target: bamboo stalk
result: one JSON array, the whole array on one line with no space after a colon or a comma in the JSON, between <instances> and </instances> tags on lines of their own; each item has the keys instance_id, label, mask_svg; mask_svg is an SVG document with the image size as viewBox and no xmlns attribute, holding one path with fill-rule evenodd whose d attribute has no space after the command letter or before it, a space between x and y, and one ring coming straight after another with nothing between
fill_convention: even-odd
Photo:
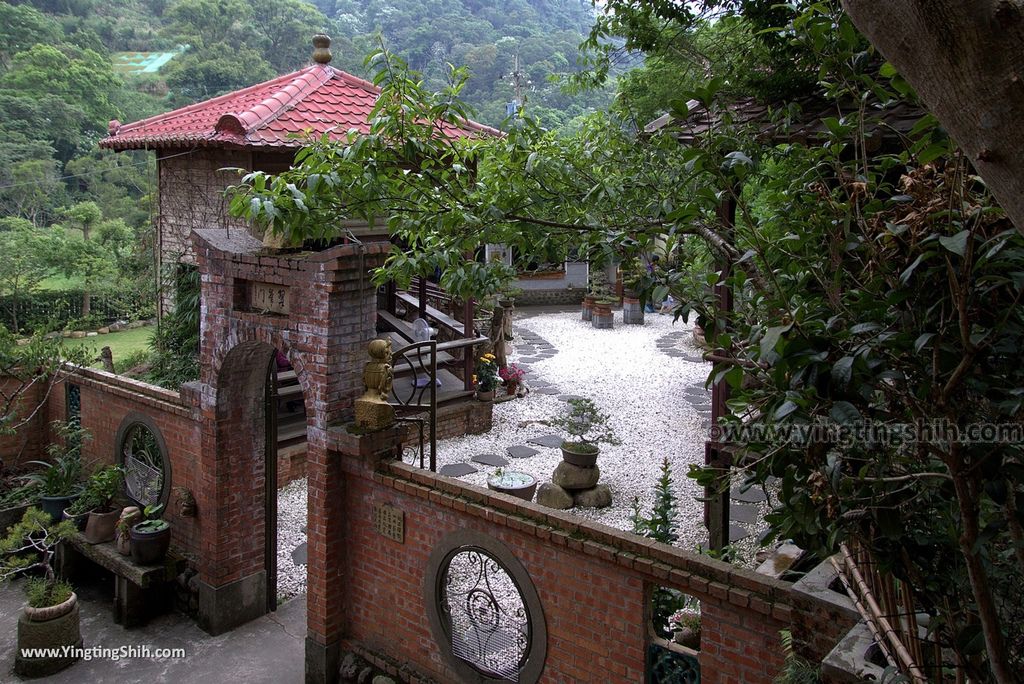
<instances>
[{"instance_id":1,"label":"bamboo stalk","mask_svg":"<svg viewBox=\"0 0 1024 684\"><path fill-rule=\"evenodd\" d=\"M832 564L849 597L865 622L869 629L875 642L879 648L886 660L891 665L896 666L897 662L886 643L886 641L871 618L871 615L861 602L858 594L853 588L849 582L842 569L834 558L829 558Z\"/></svg>"},{"instance_id":2,"label":"bamboo stalk","mask_svg":"<svg viewBox=\"0 0 1024 684\"><path fill-rule=\"evenodd\" d=\"M913 659L889 621L882 613L877 602L858 569L855 560L844 543L840 548L849 571L855 583L862 595L870 613L877 621L882 632L892 647L895 654L913 681L917 684L927 684L927 679Z\"/></svg>"}]
</instances>

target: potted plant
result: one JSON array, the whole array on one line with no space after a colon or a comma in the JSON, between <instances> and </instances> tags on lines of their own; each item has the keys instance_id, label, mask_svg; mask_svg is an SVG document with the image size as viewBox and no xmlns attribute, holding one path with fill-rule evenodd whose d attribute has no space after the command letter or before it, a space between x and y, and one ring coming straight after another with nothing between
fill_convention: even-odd
<instances>
[{"instance_id":1,"label":"potted plant","mask_svg":"<svg viewBox=\"0 0 1024 684\"><path fill-rule=\"evenodd\" d=\"M507 287L497 294L497 304L503 308L509 309L514 307L516 297L522 293L521 288L511 287Z\"/></svg>"},{"instance_id":2,"label":"potted plant","mask_svg":"<svg viewBox=\"0 0 1024 684\"><path fill-rule=\"evenodd\" d=\"M169 547L171 527L169 522L158 517L164 508L163 503L155 506L151 505L144 509L145 520L134 525L130 528L131 554L134 562L139 565L156 565L162 561Z\"/></svg>"},{"instance_id":3,"label":"potted plant","mask_svg":"<svg viewBox=\"0 0 1024 684\"><path fill-rule=\"evenodd\" d=\"M679 610L670 617L670 628L673 634L673 641L678 644L693 650L700 650L701 618L699 613L691 612L684 610Z\"/></svg>"},{"instance_id":4,"label":"potted plant","mask_svg":"<svg viewBox=\"0 0 1024 684\"><path fill-rule=\"evenodd\" d=\"M567 432L572 438L563 441L561 445L563 460L573 465L584 467L593 467L596 463L600 449L598 445L602 443L616 445L620 443L607 423L609 417L599 410L590 399L570 399L567 403L569 408L564 415L551 421L551 425Z\"/></svg>"},{"instance_id":5,"label":"potted plant","mask_svg":"<svg viewBox=\"0 0 1024 684\"><path fill-rule=\"evenodd\" d=\"M86 501L88 520L86 524L84 536L92 544L107 542L114 538L115 527L122 509L112 504L120 492L124 482L123 469L119 466L111 465L99 469L90 476L83 494L72 506L72 510L77 509L82 502Z\"/></svg>"},{"instance_id":6,"label":"potted plant","mask_svg":"<svg viewBox=\"0 0 1024 684\"><path fill-rule=\"evenodd\" d=\"M506 389L508 395L512 396L516 395L526 373L522 369L515 364L510 364L499 370L499 376L504 381Z\"/></svg>"},{"instance_id":7,"label":"potted plant","mask_svg":"<svg viewBox=\"0 0 1024 684\"><path fill-rule=\"evenodd\" d=\"M509 494L527 501L531 501L537 488L537 480L531 475L517 471L504 471L499 467L493 475L489 476L487 480L488 488L499 493Z\"/></svg>"},{"instance_id":8,"label":"potted plant","mask_svg":"<svg viewBox=\"0 0 1024 684\"><path fill-rule=\"evenodd\" d=\"M602 297L595 302L593 306L592 317L592 327L600 329L609 329L613 328L614 322L614 316L611 308L617 303L617 300L611 297Z\"/></svg>"},{"instance_id":9,"label":"potted plant","mask_svg":"<svg viewBox=\"0 0 1024 684\"><path fill-rule=\"evenodd\" d=\"M135 506L130 506L123 509L115 526L115 543L117 551L122 555L128 556L131 552L131 539L130 535L131 527L142 519L143 515L141 510Z\"/></svg>"},{"instance_id":10,"label":"potted plant","mask_svg":"<svg viewBox=\"0 0 1024 684\"><path fill-rule=\"evenodd\" d=\"M88 431L74 424L58 421L53 423L53 428L60 440L47 446L47 452L52 461L30 461L26 464L40 468L22 477L26 483L36 485L40 493L40 505L45 512L51 515L51 519L55 522L61 519L62 513L81 492L82 486L80 481L82 473L81 450L83 444L89 437Z\"/></svg>"},{"instance_id":11,"label":"potted plant","mask_svg":"<svg viewBox=\"0 0 1024 684\"><path fill-rule=\"evenodd\" d=\"M6 480L0 480L0 488L3 492L0 496L0 534L4 533L7 529L17 523L23 516L28 507L38 501L40 496L40 490L38 485L34 483L16 484L21 478L12 477Z\"/></svg>"},{"instance_id":12,"label":"potted plant","mask_svg":"<svg viewBox=\"0 0 1024 684\"><path fill-rule=\"evenodd\" d=\"M8 581L21 575L34 575L26 584L27 601L18 624L15 672L22 677L39 677L53 674L74 662L78 657L74 651L62 652L65 648L80 648L82 644L77 597L68 583L57 580L53 567L53 556L58 542L74 533L73 526L67 522L54 523L48 513L34 507L27 510L20 522L11 527L7 535L0 540L0 581ZM60 655L29 657L26 649L52 649Z\"/></svg>"},{"instance_id":13,"label":"potted plant","mask_svg":"<svg viewBox=\"0 0 1024 684\"><path fill-rule=\"evenodd\" d=\"M494 392L497 385L498 377L498 368L495 355L487 353L480 357L476 370L477 394L479 400L484 401L492 401L494 398Z\"/></svg>"}]
</instances>

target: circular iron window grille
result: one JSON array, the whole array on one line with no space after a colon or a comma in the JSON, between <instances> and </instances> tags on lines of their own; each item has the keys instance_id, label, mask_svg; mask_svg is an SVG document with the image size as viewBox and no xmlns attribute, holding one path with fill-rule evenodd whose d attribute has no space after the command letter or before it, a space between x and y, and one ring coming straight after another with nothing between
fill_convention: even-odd
<instances>
[{"instance_id":1,"label":"circular iron window grille","mask_svg":"<svg viewBox=\"0 0 1024 684\"><path fill-rule=\"evenodd\" d=\"M481 683L516 682L531 684L539 680L546 654L546 628L538 595L525 569L505 546L493 538L467 529L447 536L431 555L426 580L427 603L432 630L446 660L466 682Z\"/></svg>"},{"instance_id":2,"label":"circular iron window grille","mask_svg":"<svg viewBox=\"0 0 1024 684\"><path fill-rule=\"evenodd\" d=\"M118 430L116 441L119 462L123 466L125 475L125 491L128 497L143 507L158 504L166 504L170 487L170 465L165 442L159 430L151 419L143 414L131 413L123 420Z\"/></svg>"}]
</instances>

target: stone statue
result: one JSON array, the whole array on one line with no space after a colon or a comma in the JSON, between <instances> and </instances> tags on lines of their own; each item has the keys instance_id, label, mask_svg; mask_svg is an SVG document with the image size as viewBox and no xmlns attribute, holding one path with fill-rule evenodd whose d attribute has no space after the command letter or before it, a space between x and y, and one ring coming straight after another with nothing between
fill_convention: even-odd
<instances>
[{"instance_id":1,"label":"stone statue","mask_svg":"<svg viewBox=\"0 0 1024 684\"><path fill-rule=\"evenodd\" d=\"M363 375L365 392L355 403L355 420L358 427L373 430L387 427L394 423L395 417L394 408L387 402L391 392L393 380L391 339L374 339L369 344L367 350L371 360L366 364Z\"/></svg>"}]
</instances>

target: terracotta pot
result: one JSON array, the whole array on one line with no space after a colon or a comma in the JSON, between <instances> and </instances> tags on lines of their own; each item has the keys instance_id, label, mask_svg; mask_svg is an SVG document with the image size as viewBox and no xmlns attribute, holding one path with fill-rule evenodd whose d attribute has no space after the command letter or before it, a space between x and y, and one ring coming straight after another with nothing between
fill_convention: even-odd
<instances>
[{"instance_id":1,"label":"terracotta pot","mask_svg":"<svg viewBox=\"0 0 1024 684\"><path fill-rule=\"evenodd\" d=\"M512 380L506 382L506 391L509 396L514 396L517 394L518 390L520 384L519 381L510 381Z\"/></svg>"},{"instance_id":2,"label":"terracotta pot","mask_svg":"<svg viewBox=\"0 0 1024 684\"><path fill-rule=\"evenodd\" d=\"M484 402L493 402L495 395L495 390L484 391L478 390L477 395L478 400Z\"/></svg>"},{"instance_id":3,"label":"terracotta pot","mask_svg":"<svg viewBox=\"0 0 1024 684\"><path fill-rule=\"evenodd\" d=\"M563 460L572 465L583 467L592 467L596 465L599 453L599 449L592 452L583 452L576 450L575 445L563 441L561 448Z\"/></svg>"},{"instance_id":4,"label":"terracotta pot","mask_svg":"<svg viewBox=\"0 0 1024 684\"><path fill-rule=\"evenodd\" d=\"M84 535L87 541L92 544L104 543L110 541L114 538L116 526L121 514L121 509L114 509L104 513L94 511L89 513Z\"/></svg>"}]
</instances>

